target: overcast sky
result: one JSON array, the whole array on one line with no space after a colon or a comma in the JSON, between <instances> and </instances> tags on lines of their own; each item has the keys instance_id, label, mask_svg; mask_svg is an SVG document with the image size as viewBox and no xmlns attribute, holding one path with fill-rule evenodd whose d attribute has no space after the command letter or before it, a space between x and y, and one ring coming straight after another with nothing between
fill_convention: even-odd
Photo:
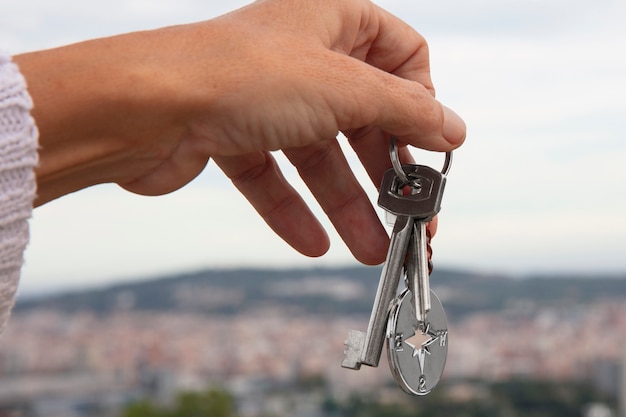
<instances>
[{"instance_id":1,"label":"overcast sky","mask_svg":"<svg viewBox=\"0 0 626 417\"><path fill-rule=\"evenodd\" d=\"M626 3L622 0L443 0L424 2L409 0L387 0L378 3L411 24L428 39L438 98L461 114L468 124L468 141L455 154L443 201L439 232L433 244L435 265L523 275L538 272L626 272L626 24ZM299 255L275 236L211 162L199 178L182 190L163 197L139 197L111 185L95 187L55 201L35 211L22 282L23 290L75 287L213 267L256 266L320 266L357 264L335 233L329 254L314 260ZM88 2L68 0L4 0L0 17L0 48L16 53L107 35L210 18L247 3L242 1L212 2L197 0L92 0ZM330 225L291 167L281 159L287 177L306 197L331 231ZM353 155L348 156L374 201L377 194ZM443 157L416 151L416 160L440 167Z\"/></svg>"}]
</instances>

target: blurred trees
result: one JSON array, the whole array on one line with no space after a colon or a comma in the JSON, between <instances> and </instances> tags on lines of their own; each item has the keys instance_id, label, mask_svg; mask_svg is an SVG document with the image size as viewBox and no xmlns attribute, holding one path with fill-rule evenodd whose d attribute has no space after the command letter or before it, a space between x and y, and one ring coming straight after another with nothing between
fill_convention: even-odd
<instances>
[{"instance_id":1,"label":"blurred trees","mask_svg":"<svg viewBox=\"0 0 626 417\"><path fill-rule=\"evenodd\" d=\"M236 417L234 402L233 398L227 393L221 390L211 390L203 393L189 392L182 392L177 398L174 405L170 407L160 406L144 401L132 404L128 406L121 417L205 417L209 416L214 417Z\"/></svg>"},{"instance_id":2,"label":"blurred trees","mask_svg":"<svg viewBox=\"0 0 626 417\"><path fill-rule=\"evenodd\" d=\"M401 405L397 404L382 403L362 397L352 397L344 403L338 403L328 400L325 406L329 416L350 417L430 417L434 416L461 417L567 417L583 416L583 410L592 403L603 403L616 410L616 400L601 393L584 384L571 381L545 381L518 379L500 382L463 381L464 384L477 384L484 389L484 394L479 397L460 400L448 396L445 384L424 397L414 397Z\"/></svg>"},{"instance_id":3,"label":"blurred trees","mask_svg":"<svg viewBox=\"0 0 626 417\"><path fill-rule=\"evenodd\" d=\"M448 396L449 388L444 385L425 397L414 397L408 396L398 403L381 402L371 395L353 395L347 399L339 400L333 396L322 376L297 380L291 388L294 392L287 390L281 394L288 400L297 392L299 396L304 392L324 392L326 397L319 405L318 415L326 417L431 417L435 416L458 417L568 417L582 416L584 408L593 403L601 403L616 408L616 401L578 382L558 381L516 380L489 383L482 381L463 381L462 384L477 384L481 389L482 395L461 399ZM141 402L129 405L121 417L237 417L235 399L223 390L211 390L203 393L181 393L171 407L158 406L147 402Z\"/></svg>"}]
</instances>

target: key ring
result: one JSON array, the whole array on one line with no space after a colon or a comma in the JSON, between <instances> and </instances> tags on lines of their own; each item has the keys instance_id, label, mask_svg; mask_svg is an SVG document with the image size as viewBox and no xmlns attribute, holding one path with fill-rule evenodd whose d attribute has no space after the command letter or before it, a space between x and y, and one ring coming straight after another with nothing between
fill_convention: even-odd
<instances>
[{"instance_id":1,"label":"key ring","mask_svg":"<svg viewBox=\"0 0 626 417\"><path fill-rule=\"evenodd\" d=\"M411 179L407 175L402 166L399 159L397 140L397 136L391 136L390 147L389 151L392 164L394 170L396 174L403 184L411 184ZM452 152L446 152L444 165L440 173L445 177L449 172L451 167L452 159Z\"/></svg>"}]
</instances>

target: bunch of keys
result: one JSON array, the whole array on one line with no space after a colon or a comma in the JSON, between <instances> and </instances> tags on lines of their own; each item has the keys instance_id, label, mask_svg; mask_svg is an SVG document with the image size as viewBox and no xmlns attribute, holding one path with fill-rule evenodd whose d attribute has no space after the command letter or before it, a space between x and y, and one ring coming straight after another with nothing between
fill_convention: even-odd
<instances>
[{"instance_id":1,"label":"bunch of keys","mask_svg":"<svg viewBox=\"0 0 626 417\"><path fill-rule=\"evenodd\" d=\"M441 173L424 165L400 165L396 137L391 137L390 154L393 167L385 173L379 193L378 205L396 217L386 260L382 271L367 332L349 330L342 367L358 370L363 364L374 367L378 366L384 343L386 338L388 360L394 379L406 393L425 396L437 385L441 378L447 357L448 343L447 319L440 301L429 285L429 268L427 224L439 211L447 174L451 165L452 154L448 151ZM398 294L398 289L402 276L406 287Z\"/></svg>"}]
</instances>

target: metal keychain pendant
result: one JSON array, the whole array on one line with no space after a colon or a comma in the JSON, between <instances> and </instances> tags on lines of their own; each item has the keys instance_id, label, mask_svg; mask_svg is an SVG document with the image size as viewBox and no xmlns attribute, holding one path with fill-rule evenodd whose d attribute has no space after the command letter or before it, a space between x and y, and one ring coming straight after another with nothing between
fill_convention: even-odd
<instances>
[{"instance_id":1,"label":"metal keychain pendant","mask_svg":"<svg viewBox=\"0 0 626 417\"><path fill-rule=\"evenodd\" d=\"M388 359L392 374L395 380L402 389L409 394L426 395L439 383L445 367L448 349L448 338L447 319L442 305L435 293L431 289L431 308L425 322L419 323L416 319L416 315L411 302L411 290L405 289L392 305L389 317L387 331L387 347Z\"/></svg>"}]
</instances>

